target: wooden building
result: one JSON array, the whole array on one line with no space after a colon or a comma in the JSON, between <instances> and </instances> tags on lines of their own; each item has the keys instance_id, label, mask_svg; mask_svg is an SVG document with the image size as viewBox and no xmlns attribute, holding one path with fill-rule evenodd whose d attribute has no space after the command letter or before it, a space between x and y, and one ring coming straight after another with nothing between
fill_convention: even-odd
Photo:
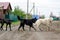
<instances>
[{"instance_id":1,"label":"wooden building","mask_svg":"<svg viewBox=\"0 0 60 40\"><path fill-rule=\"evenodd\" d=\"M7 14L9 18L9 10L12 10L11 4L8 2L0 2L0 17L1 19L5 19L5 18Z\"/></svg>"}]
</instances>

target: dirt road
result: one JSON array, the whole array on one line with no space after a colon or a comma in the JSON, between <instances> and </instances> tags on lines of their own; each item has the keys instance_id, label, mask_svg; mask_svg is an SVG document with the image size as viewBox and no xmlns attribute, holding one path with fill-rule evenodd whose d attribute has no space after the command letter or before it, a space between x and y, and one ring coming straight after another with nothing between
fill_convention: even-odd
<instances>
[{"instance_id":1,"label":"dirt road","mask_svg":"<svg viewBox=\"0 0 60 40\"><path fill-rule=\"evenodd\" d=\"M12 31L0 31L0 40L60 40L60 33L50 32L46 32L36 31L31 31L33 30L29 31L25 30L27 31L19 31L18 32L17 27L18 26L14 27Z\"/></svg>"}]
</instances>

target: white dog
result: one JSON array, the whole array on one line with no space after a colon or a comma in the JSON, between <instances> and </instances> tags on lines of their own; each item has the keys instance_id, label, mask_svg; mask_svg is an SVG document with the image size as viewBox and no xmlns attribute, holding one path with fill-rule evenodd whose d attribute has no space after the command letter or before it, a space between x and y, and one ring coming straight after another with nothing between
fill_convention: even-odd
<instances>
[{"instance_id":1,"label":"white dog","mask_svg":"<svg viewBox=\"0 0 60 40\"><path fill-rule=\"evenodd\" d=\"M42 24L43 24L47 26L47 32L49 30L51 25L52 25L52 20L54 19L50 18L47 18L43 19L39 19L33 24L37 27L39 27L41 23Z\"/></svg>"}]
</instances>

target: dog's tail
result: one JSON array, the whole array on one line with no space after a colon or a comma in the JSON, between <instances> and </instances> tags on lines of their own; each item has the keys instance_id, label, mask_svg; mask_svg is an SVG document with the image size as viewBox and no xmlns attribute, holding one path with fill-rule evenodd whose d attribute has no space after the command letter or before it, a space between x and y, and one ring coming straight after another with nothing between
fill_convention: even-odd
<instances>
[{"instance_id":1,"label":"dog's tail","mask_svg":"<svg viewBox=\"0 0 60 40\"><path fill-rule=\"evenodd\" d=\"M22 21L23 19L20 18L20 16L17 16L18 20Z\"/></svg>"}]
</instances>

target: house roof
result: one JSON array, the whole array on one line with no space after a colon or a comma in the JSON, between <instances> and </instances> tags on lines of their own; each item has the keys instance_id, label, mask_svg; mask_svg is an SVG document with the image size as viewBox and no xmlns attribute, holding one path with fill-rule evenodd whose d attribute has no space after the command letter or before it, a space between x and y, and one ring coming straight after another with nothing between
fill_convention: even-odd
<instances>
[{"instance_id":1,"label":"house roof","mask_svg":"<svg viewBox=\"0 0 60 40\"><path fill-rule=\"evenodd\" d=\"M0 7L3 6L3 9L7 9L9 5L11 10L12 10L10 2L0 2Z\"/></svg>"}]
</instances>

